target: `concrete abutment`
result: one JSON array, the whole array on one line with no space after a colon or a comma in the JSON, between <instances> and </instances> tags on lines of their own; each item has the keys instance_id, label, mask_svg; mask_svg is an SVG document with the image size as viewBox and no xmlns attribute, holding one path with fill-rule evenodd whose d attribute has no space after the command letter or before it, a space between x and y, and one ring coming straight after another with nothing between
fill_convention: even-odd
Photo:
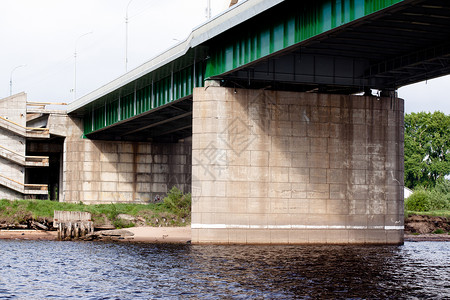
<instances>
[{"instance_id":1,"label":"concrete abutment","mask_svg":"<svg viewBox=\"0 0 450 300\"><path fill-rule=\"evenodd\" d=\"M382 244L403 244L403 99L387 97L356 96L238 89L210 86L194 89L192 153L192 243L295 244L322 243L345 244L359 243Z\"/></svg>"},{"instance_id":2,"label":"concrete abutment","mask_svg":"<svg viewBox=\"0 0 450 300\"><path fill-rule=\"evenodd\" d=\"M183 140L176 143L160 143L92 140L80 138L82 134L82 119L71 118L69 127L73 130L68 133L64 146L64 202L81 202L89 204L114 203L147 203L161 200L174 185L186 194L191 191L191 144L190 139Z\"/></svg>"}]
</instances>

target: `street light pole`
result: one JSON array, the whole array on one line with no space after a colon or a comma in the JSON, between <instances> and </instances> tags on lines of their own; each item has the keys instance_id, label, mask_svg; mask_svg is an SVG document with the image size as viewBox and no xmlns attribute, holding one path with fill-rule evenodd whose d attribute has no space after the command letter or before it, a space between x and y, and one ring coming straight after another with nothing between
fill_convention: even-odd
<instances>
[{"instance_id":1,"label":"street light pole","mask_svg":"<svg viewBox=\"0 0 450 300\"><path fill-rule=\"evenodd\" d=\"M82 35L77 38L75 43L74 58L74 79L73 96L73 100L77 99L76 98L76 84L77 78L76 73L77 67L76 69L77 55L77 44L80 38L85 36L89 34L90 34L94 33L92 31L87 33L86 33Z\"/></svg>"},{"instance_id":2,"label":"street light pole","mask_svg":"<svg viewBox=\"0 0 450 300\"><path fill-rule=\"evenodd\" d=\"M206 15L206 19L209 20L211 19L211 0L207 0Z\"/></svg>"},{"instance_id":3,"label":"street light pole","mask_svg":"<svg viewBox=\"0 0 450 300\"><path fill-rule=\"evenodd\" d=\"M11 72L10 77L10 97L12 94L12 83L13 85L12 78L13 72L17 69L21 67L25 67L27 65L18 65L20 66L16 66Z\"/></svg>"},{"instance_id":4,"label":"street light pole","mask_svg":"<svg viewBox=\"0 0 450 300\"><path fill-rule=\"evenodd\" d=\"M133 0L130 0L128 3L126 10L125 23L126 27L125 40L125 72L127 72L128 54L128 9L130 5Z\"/></svg>"}]
</instances>

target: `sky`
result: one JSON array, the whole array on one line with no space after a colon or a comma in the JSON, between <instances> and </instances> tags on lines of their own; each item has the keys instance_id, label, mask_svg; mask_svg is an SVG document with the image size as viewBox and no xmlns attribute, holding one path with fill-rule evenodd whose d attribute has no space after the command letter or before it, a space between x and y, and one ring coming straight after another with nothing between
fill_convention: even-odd
<instances>
[{"instance_id":1,"label":"sky","mask_svg":"<svg viewBox=\"0 0 450 300\"><path fill-rule=\"evenodd\" d=\"M74 97L75 51L76 53L76 98L80 97L125 74L125 64L126 32L125 17L128 12L128 71L139 66L187 37L192 29L206 21L206 12L207 0L75 0L0 0L0 89L0 99L10 95L10 79L12 78L12 94L24 91L28 94L28 101L41 102L71 102ZM405 98L405 113L439 110L450 115L450 97L445 89L450 82L450 77L446 76L398 89L399 97ZM230 0L210 0L212 17L227 9Z\"/></svg>"}]
</instances>

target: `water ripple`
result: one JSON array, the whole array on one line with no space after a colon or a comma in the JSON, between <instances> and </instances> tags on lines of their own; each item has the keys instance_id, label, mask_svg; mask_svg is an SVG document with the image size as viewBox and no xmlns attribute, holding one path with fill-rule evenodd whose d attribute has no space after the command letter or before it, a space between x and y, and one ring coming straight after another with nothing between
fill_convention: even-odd
<instances>
[{"instance_id":1,"label":"water ripple","mask_svg":"<svg viewBox=\"0 0 450 300\"><path fill-rule=\"evenodd\" d=\"M31 241L2 241L0 243L0 299L187 299L213 299L234 298L285 299L289 298L304 299L330 298L339 299L443 299L450 298L449 280L450 268L449 244L444 242L407 243L403 246L203 246L193 245L102 243Z\"/></svg>"}]
</instances>

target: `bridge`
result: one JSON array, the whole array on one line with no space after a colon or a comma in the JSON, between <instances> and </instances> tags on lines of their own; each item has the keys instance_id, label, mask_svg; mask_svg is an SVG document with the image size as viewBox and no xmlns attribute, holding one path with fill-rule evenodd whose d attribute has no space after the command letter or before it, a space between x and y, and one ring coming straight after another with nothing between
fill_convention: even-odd
<instances>
[{"instance_id":1,"label":"bridge","mask_svg":"<svg viewBox=\"0 0 450 300\"><path fill-rule=\"evenodd\" d=\"M137 68L70 104L67 111L76 129L66 137L64 201L103 202L147 202L174 185L193 193L192 228L194 243L364 243L397 244L403 242L403 102L396 94L396 88L450 73L450 2L434 0L325 0L317 1L249 0L241 3L194 29L187 39Z\"/></svg>"}]
</instances>

